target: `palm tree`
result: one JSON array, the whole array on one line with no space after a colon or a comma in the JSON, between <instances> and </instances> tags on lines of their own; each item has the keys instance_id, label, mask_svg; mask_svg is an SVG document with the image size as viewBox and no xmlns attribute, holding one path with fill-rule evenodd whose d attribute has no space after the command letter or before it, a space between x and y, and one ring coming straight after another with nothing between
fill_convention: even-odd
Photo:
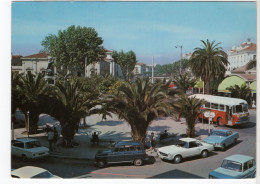
<instances>
[{"instance_id":1,"label":"palm tree","mask_svg":"<svg viewBox=\"0 0 260 184\"><path fill-rule=\"evenodd\" d=\"M194 126L195 128L195 122L199 114L201 106L205 104L206 102L206 101L198 99L194 97L189 97L186 95L182 95L179 100L178 103L178 109L185 118L186 120L187 129L187 133L188 137L194 137L195 135L195 131Z\"/></svg>"},{"instance_id":2,"label":"palm tree","mask_svg":"<svg viewBox=\"0 0 260 184\"><path fill-rule=\"evenodd\" d=\"M245 100L249 103L250 102L250 98L251 90L246 84L244 84L240 86L239 85L235 85L227 88L227 91L228 89L231 93L231 97L236 98L244 99Z\"/></svg>"},{"instance_id":3,"label":"palm tree","mask_svg":"<svg viewBox=\"0 0 260 184\"><path fill-rule=\"evenodd\" d=\"M188 90L191 86L192 88L196 83L196 79L191 78L190 74L186 72L182 74L179 74L175 75L173 79L173 83L177 86L177 88L181 90L185 93L187 89Z\"/></svg>"},{"instance_id":4,"label":"palm tree","mask_svg":"<svg viewBox=\"0 0 260 184\"><path fill-rule=\"evenodd\" d=\"M205 92L209 95L210 81L212 79L223 79L226 69L226 67L229 63L227 59L227 54L223 51L222 47L219 47L220 43L215 43L215 41L211 42L207 39L207 41L206 42L202 40L200 41L204 44L202 48L195 48L190 60L190 65L193 72L198 78L201 77L201 78L206 84L206 88Z\"/></svg>"},{"instance_id":5,"label":"palm tree","mask_svg":"<svg viewBox=\"0 0 260 184\"><path fill-rule=\"evenodd\" d=\"M127 83L119 89L120 93L112 95L107 96L104 100L103 108L112 113L117 114L119 118L127 121L131 127L131 131L133 140L144 142L146 135L147 129L151 122L162 113L168 114L170 107L166 100L167 96L164 89L160 87L163 85L160 83L153 85L149 84L148 79L144 80L139 78L133 83Z\"/></svg>"},{"instance_id":6,"label":"palm tree","mask_svg":"<svg viewBox=\"0 0 260 184\"><path fill-rule=\"evenodd\" d=\"M70 147L73 138L78 127L78 124L81 118L83 118L87 115L98 113L98 110L92 108L99 104L97 100L98 98L97 93L91 93L87 90L87 86L85 86L83 81L82 81L76 77L76 78L61 80L56 82L56 86L54 87L53 91L46 96L42 97L41 104L45 104L44 112L54 117L60 121L62 128L61 132L63 136L64 141L66 141Z\"/></svg>"},{"instance_id":7,"label":"palm tree","mask_svg":"<svg viewBox=\"0 0 260 184\"><path fill-rule=\"evenodd\" d=\"M50 89L49 85L45 82L44 76L45 75L40 73L36 75L34 75L30 73L29 72L26 76L19 75L20 80L17 85L17 91L18 95L17 104L18 108L24 113L25 117L25 123L27 131L31 132L32 133L36 133L39 116L42 112L43 107L41 106L40 101L41 96L46 94L48 93ZM29 112L29 118L30 124L28 130L28 113L26 112ZM15 106L13 103L13 108L14 110Z\"/></svg>"}]
</instances>

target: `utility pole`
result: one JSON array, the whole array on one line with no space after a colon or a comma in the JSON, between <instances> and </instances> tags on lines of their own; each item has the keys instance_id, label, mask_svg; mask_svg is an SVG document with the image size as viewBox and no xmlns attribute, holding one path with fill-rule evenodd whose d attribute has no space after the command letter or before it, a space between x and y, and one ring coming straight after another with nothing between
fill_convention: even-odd
<instances>
[{"instance_id":1,"label":"utility pole","mask_svg":"<svg viewBox=\"0 0 260 184\"><path fill-rule=\"evenodd\" d=\"M154 83L154 55L152 58L152 83Z\"/></svg>"}]
</instances>

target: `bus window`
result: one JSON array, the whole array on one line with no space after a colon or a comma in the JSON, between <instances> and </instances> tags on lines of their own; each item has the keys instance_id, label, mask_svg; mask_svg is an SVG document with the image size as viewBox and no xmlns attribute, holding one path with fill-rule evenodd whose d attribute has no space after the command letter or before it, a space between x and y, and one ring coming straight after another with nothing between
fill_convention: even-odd
<instances>
[{"instance_id":1,"label":"bus window","mask_svg":"<svg viewBox=\"0 0 260 184\"><path fill-rule=\"evenodd\" d=\"M248 105L247 104L243 104L242 106L243 108L243 112L248 112Z\"/></svg>"},{"instance_id":2,"label":"bus window","mask_svg":"<svg viewBox=\"0 0 260 184\"><path fill-rule=\"evenodd\" d=\"M211 108L214 109L218 109L218 104L214 103L211 103Z\"/></svg>"},{"instance_id":3,"label":"bus window","mask_svg":"<svg viewBox=\"0 0 260 184\"><path fill-rule=\"evenodd\" d=\"M235 106L236 112L237 113L242 113L243 112L242 105L237 105Z\"/></svg>"},{"instance_id":4,"label":"bus window","mask_svg":"<svg viewBox=\"0 0 260 184\"><path fill-rule=\"evenodd\" d=\"M224 111L225 110L225 106L221 104L219 106L219 110Z\"/></svg>"},{"instance_id":5,"label":"bus window","mask_svg":"<svg viewBox=\"0 0 260 184\"><path fill-rule=\"evenodd\" d=\"M205 105L205 107L210 108L210 103L208 101Z\"/></svg>"}]
</instances>

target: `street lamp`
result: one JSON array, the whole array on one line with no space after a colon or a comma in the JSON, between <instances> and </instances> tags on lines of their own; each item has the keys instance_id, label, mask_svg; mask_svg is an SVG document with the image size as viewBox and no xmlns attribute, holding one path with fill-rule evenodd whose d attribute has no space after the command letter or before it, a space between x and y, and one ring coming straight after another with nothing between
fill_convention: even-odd
<instances>
[{"instance_id":1,"label":"street lamp","mask_svg":"<svg viewBox=\"0 0 260 184\"><path fill-rule=\"evenodd\" d=\"M29 137L29 132L30 128L29 119L29 114L30 114L28 109L27 113L28 119L28 139Z\"/></svg>"},{"instance_id":2,"label":"street lamp","mask_svg":"<svg viewBox=\"0 0 260 184\"><path fill-rule=\"evenodd\" d=\"M180 67L180 75L181 73L181 68L182 54L182 47L184 46L180 45L176 45L175 48L178 48L178 46L181 50L181 54Z\"/></svg>"}]
</instances>

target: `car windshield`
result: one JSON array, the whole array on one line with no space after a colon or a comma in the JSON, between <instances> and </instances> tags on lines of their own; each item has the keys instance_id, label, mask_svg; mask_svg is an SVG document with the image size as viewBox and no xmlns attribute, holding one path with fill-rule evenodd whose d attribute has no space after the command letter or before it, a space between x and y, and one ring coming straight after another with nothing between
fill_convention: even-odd
<instances>
[{"instance_id":1,"label":"car windshield","mask_svg":"<svg viewBox=\"0 0 260 184\"><path fill-rule=\"evenodd\" d=\"M221 167L226 169L235 171L239 172L242 172L242 165L241 163L229 160L223 160Z\"/></svg>"},{"instance_id":2,"label":"car windshield","mask_svg":"<svg viewBox=\"0 0 260 184\"><path fill-rule=\"evenodd\" d=\"M39 141L30 141L32 142L28 142L27 141L26 146L27 149L34 148L41 147L41 145Z\"/></svg>"},{"instance_id":3,"label":"car windshield","mask_svg":"<svg viewBox=\"0 0 260 184\"><path fill-rule=\"evenodd\" d=\"M243 104L242 107L244 112L248 112L248 105L247 104Z\"/></svg>"},{"instance_id":4,"label":"car windshield","mask_svg":"<svg viewBox=\"0 0 260 184\"><path fill-rule=\"evenodd\" d=\"M52 178L53 176L49 171L45 171L45 172L40 173L30 178Z\"/></svg>"},{"instance_id":5,"label":"car windshield","mask_svg":"<svg viewBox=\"0 0 260 184\"><path fill-rule=\"evenodd\" d=\"M217 131L213 131L211 134L211 135L220 136L225 136L225 132Z\"/></svg>"},{"instance_id":6,"label":"car windshield","mask_svg":"<svg viewBox=\"0 0 260 184\"><path fill-rule=\"evenodd\" d=\"M179 141L176 146L186 148L188 148L188 143L183 141Z\"/></svg>"}]
</instances>

